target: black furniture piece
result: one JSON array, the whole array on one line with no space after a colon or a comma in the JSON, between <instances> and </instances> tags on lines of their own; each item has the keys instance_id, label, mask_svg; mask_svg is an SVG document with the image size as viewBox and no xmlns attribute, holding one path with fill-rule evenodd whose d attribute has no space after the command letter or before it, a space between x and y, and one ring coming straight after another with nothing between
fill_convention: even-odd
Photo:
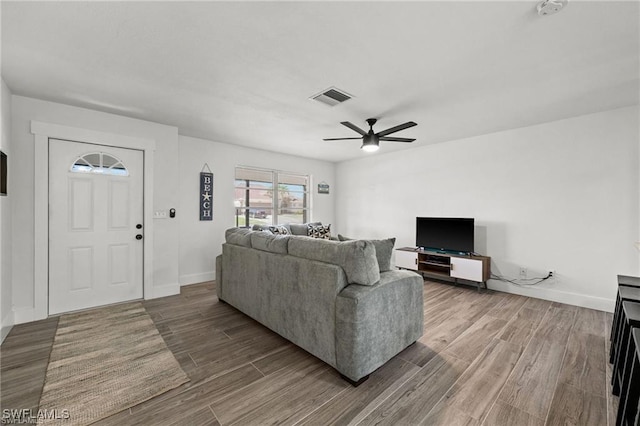
<instances>
[{"instance_id":1,"label":"black furniture piece","mask_svg":"<svg viewBox=\"0 0 640 426\"><path fill-rule=\"evenodd\" d=\"M640 395L640 328L633 328L631 334L625 355L624 369L626 378L622 384L618 411L617 413L616 426L638 426L640 419L639 403Z\"/></svg>"},{"instance_id":2,"label":"black furniture piece","mask_svg":"<svg viewBox=\"0 0 640 426\"><path fill-rule=\"evenodd\" d=\"M621 286L637 287L640 288L640 277L622 275L618 275L618 285Z\"/></svg>"},{"instance_id":3,"label":"black furniture piece","mask_svg":"<svg viewBox=\"0 0 640 426\"><path fill-rule=\"evenodd\" d=\"M623 383L626 383L630 374L630 369L625 370L625 359L629 345L633 345L630 341L632 340L631 333L633 327L640 328L640 303L628 301L623 301L620 313L620 324L617 336L615 340L615 356L612 374L612 394L621 396L621 388Z\"/></svg>"},{"instance_id":4,"label":"black furniture piece","mask_svg":"<svg viewBox=\"0 0 640 426\"><path fill-rule=\"evenodd\" d=\"M611 341L610 350L610 357L609 362L613 363L617 355L617 348L619 347L617 339L619 334L621 323L621 313L622 303L626 301L640 302L640 287L633 287L625 285L619 285L618 290L610 337Z\"/></svg>"}]
</instances>

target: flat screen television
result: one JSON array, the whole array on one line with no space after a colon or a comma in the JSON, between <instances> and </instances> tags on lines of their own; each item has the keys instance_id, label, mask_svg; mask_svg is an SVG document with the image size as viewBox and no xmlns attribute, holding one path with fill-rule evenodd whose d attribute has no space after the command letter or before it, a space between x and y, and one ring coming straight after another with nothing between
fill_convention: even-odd
<instances>
[{"instance_id":1,"label":"flat screen television","mask_svg":"<svg viewBox=\"0 0 640 426\"><path fill-rule=\"evenodd\" d=\"M416 217L416 246L428 250L464 253L474 253L474 218L449 218L427 217Z\"/></svg>"}]
</instances>

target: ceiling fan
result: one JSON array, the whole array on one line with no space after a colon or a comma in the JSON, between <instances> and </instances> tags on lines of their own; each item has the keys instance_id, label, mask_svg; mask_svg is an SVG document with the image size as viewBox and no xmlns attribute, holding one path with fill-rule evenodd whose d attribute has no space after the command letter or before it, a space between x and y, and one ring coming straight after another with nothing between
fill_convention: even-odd
<instances>
[{"instance_id":1,"label":"ceiling fan","mask_svg":"<svg viewBox=\"0 0 640 426\"><path fill-rule=\"evenodd\" d=\"M362 139L363 143L361 147L364 151L371 152L378 150L380 141L403 142L409 143L416 140L411 138L389 137L387 135L412 127L417 125L417 123L410 121L376 133L373 130L373 126L378 120L374 118L370 118L365 121L369 124L370 130L367 132L361 129L357 126L347 121L340 123L343 125L359 133L363 137L339 138L327 138L322 140L328 141L339 140L351 140Z\"/></svg>"}]
</instances>

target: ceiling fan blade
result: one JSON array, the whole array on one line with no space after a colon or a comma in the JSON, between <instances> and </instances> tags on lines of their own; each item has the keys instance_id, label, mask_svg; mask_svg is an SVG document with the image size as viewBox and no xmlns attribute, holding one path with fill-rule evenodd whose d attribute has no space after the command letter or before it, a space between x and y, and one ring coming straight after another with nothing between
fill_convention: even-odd
<instances>
[{"instance_id":1,"label":"ceiling fan blade","mask_svg":"<svg viewBox=\"0 0 640 426\"><path fill-rule=\"evenodd\" d=\"M367 134L366 132L355 125L347 121L343 122L341 122L341 124L355 131L361 135L363 136Z\"/></svg>"},{"instance_id":2,"label":"ceiling fan blade","mask_svg":"<svg viewBox=\"0 0 640 426\"><path fill-rule=\"evenodd\" d=\"M345 140L362 140L362 138L360 137L354 137L350 138L328 138L322 139L325 141Z\"/></svg>"},{"instance_id":3,"label":"ceiling fan blade","mask_svg":"<svg viewBox=\"0 0 640 426\"><path fill-rule=\"evenodd\" d=\"M405 123L385 130L378 133L376 134L381 137L412 127L417 125L417 123L411 121L406 123Z\"/></svg>"},{"instance_id":4,"label":"ceiling fan blade","mask_svg":"<svg viewBox=\"0 0 640 426\"><path fill-rule=\"evenodd\" d=\"M416 140L417 139L409 138L389 137L380 137L379 140L382 141L404 142L412 142Z\"/></svg>"}]
</instances>

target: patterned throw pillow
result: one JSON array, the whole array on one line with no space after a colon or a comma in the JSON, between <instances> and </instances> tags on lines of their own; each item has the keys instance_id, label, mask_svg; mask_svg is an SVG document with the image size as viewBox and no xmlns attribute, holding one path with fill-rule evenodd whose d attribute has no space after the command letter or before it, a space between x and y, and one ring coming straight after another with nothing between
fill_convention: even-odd
<instances>
[{"instance_id":1,"label":"patterned throw pillow","mask_svg":"<svg viewBox=\"0 0 640 426\"><path fill-rule=\"evenodd\" d=\"M309 224L307 230L307 236L315 238L326 239L331 239L330 224L326 225L317 225Z\"/></svg>"},{"instance_id":2,"label":"patterned throw pillow","mask_svg":"<svg viewBox=\"0 0 640 426\"><path fill-rule=\"evenodd\" d=\"M277 235L287 235L290 233L289 232L285 226L277 225L275 226L269 226L268 230L272 232L270 233Z\"/></svg>"}]
</instances>

